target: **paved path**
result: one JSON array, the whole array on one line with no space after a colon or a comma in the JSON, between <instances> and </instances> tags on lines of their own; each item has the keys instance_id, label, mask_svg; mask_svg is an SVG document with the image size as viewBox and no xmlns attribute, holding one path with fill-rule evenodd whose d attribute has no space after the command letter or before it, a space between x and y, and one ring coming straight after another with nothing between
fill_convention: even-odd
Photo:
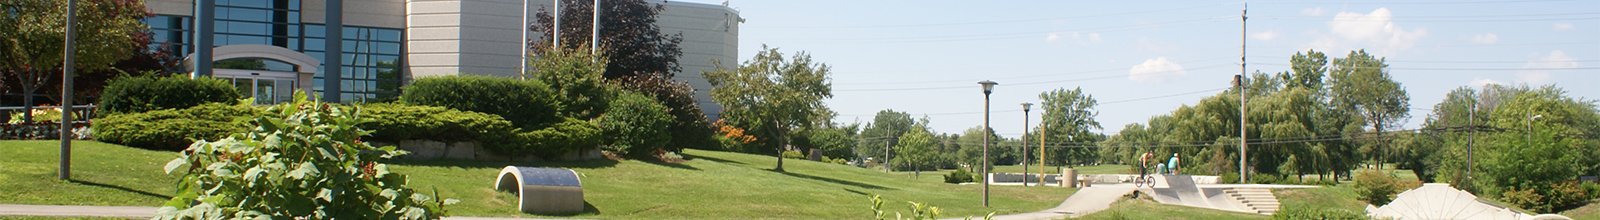
<instances>
[{"instance_id":1,"label":"paved path","mask_svg":"<svg viewBox=\"0 0 1600 220\"><path fill-rule=\"evenodd\" d=\"M53 205L28 205L0 204L0 216L45 216L68 217L105 217L128 218L149 218L153 217L158 209L157 207L113 206L75 206ZM529 218L505 218L483 217L446 217L446 220L521 220Z\"/></svg>"},{"instance_id":2,"label":"paved path","mask_svg":"<svg viewBox=\"0 0 1600 220\"><path fill-rule=\"evenodd\" d=\"M1080 217L1087 214L1107 209L1113 203L1127 194L1131 193L1136 189L1130 184L1108 184L1104 185L1097 185L1081 189L1065 200L1058 207L1035 212L995 216L994 219L1001 220L1028 220L1061 219L1069 217Z\"/></svg>"},{"instance_id":3,"label":"paved path","mask_svg":"<svg viewBox=\"0 0 1600 220\"><path fill-rule=\"evenodd\" d=\"M49 205L22 205L0 204L0 216L56 216L79 217L114 217L137 218L148 218L153 217L158 208L154 207L110 206L71 206Z\"/></svg>"}]
</instances>

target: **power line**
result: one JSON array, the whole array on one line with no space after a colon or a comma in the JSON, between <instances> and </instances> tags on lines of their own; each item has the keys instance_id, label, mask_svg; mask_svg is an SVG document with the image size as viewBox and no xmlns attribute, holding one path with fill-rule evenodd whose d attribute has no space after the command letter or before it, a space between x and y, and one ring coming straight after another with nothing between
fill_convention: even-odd
<instances>
[{"instance_id":1,"label":"power line","mask_svg":"<svg viewBox=\"0 0 1600 220\"><path fill-rule=\"evenodd\" d=\"M1084 75L1094 73L1100 73L1128 71L1131 68L1107 68L1101 69L1055 73L1040 74L1016 76L992 77L983 79L997 80L1018 79L1037 78L1061 76L1080 75ZM892 85L915 84L950 83L960 83L964 84L980 80L982 79L963 79L960 80L915 81L883 82L840 83L836 83L832 85ZM1180 62L1173 63L1197 63L1221 60L1232 60L1234 57L1215 57L1213 58L1191 60ZM1164 71L1159 73L1165 73L1170 71Z\"/></svg>"},{"instance_id":2,"label":"power line","mask_svg":"<svg viewBox=\"0 0 1600 220\"><path fill-rule=\"evenodd\" d=\"M1490 0L1468 1L1454 1L1445 0L1441 1L1375 1L1371 2L1351 1L1257 1L1254 3L1263 4L1352 4L1371 4L1394 5L1428 5L1432 4L1439 5L1480 4L1524 3L1544 3L1555 2L1574 1L1572 0Z\"/></svg>"},{"instance_id":3,"label":"power line","mask_svg":"<svg viewBox=\"0 0 1600 220\"><path fill-rule=\"evenodd\" d=\"M749 28L795 29L856 29L879 28L907 28L930 27L956 26L969 25L1026 22L1049 21L1064 19L1086 18L1099 17L1106 17L1122 15L1130 15L1183 10L1231 5L1231 3L1225 4L1217 4L1201 5L1186 7L1149 10L1119 12L1100 14L1073 16L1051 17L998 20L943 23L902 24L882 25L835 26L752 26Z\"/></svg>"},{"instance_id":4,"label":"power line","mask_svg":"<svg viewBox=\"0 0 1600 220\"><path fill-rule=\"evenodd\" d=\"M1009 39L1035 37L1044 34L1067 32L1105 32L1135 30L1144 28L1175 24L1222 21L1224 17L1208 17L1197 19L1193 18L1132 25L1105 26L1079 29L1063 29L1047 31L1018 32L989 34L955 35L920 37L894 37L872 38L823 38L801 39L819 42L842 43L918 43L959 41Z\"/></svg>"},{"instance_id":5,"label":"power line","mask_svg":"<svg viewBox=\"0 0 1600 220\"><path fill-rule=\"evenodd\" d=\"M1216 88L1214 89L1210 89L1186 92L1153 96L1109 101L1097 103L1097 106L1122 103L1142 101L1164 98L1176 97L1178 96L1196 94L1226 90L1227 88ZM984 113L981 111L976 111L974 112L954 112L932 113L926 113L921 115L954 115L977 114ZM992 112L1021 112L1023 109L1007 109L1009 110L991 111ZM865 115L859 114L841 114L839 115L860 116L871 116L876 114Z\"/></svg>"},{"instance_id":6,"label":"power line","mask_svg":"<svg viewBox=\"0 0 1600 220\"><path fill-rule=\"evenodd\" d=\"M949 86L908 87L896 88L882 88L860 89L834 89L833 92L876 92L899 91L919 91L934 90L957 89L971 89L970 85L953 85ZM1114 74L1106 74L1087 77L1057 80L1051 80L1035 82L1015 83L1011 83L1008 85L1034 85L1088 81L1121 78L1127 77L1127 73L1118 73ZM1216 64L1212 65L1207 65L1179 70L1159 71L1149 73L1169 73L1183 71L1201 70L1206 69L1228 66L1233 66L1230 64Z\"/></svg>"},{"instance_id":7,"label":"power line","mask_svg":"<svg viewBox=\"0 0 1600 220\"><path fill-rule=\"evenodd\" d=\"M1452 68L1419 67L1394 67L1384 67L1381 69L1398 70L1438 70L1461 71L1509 71L1532 70L1600 70L1600 67L1563 67L1541 68L1490 68L1474 67ZM1255 65L1282 66L1292 66L1291 64L1273 63L1249 63ZM1370 69L1374 67L1350 67L1348 68L1363 69Z\"/></svg>"}]
</instances>

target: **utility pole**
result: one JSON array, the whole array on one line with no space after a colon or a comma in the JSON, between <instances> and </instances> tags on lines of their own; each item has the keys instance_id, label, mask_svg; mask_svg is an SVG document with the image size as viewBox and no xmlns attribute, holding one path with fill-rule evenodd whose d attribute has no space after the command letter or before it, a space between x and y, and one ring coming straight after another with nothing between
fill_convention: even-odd
<instances>
[{"instance_id":1,"label":"utility pole","mask_svg":"<svg viewBox=\"0 0 1600 220\"><path fill-rule=\"evenodd\" d=\"M560 30L561 18L560 14L562 10L561 4L561 0L553 0L552 13L552 17L553 21L551 30L553 43L552 46L554 48L561 48L560 39Z\"/></svg>"},{"instance_id":2,"label":"utility pole","mask_svg":"<svg viewBox=\"0 0 1600 220\"><path fill-rule=\"evenodd\" d=\"M1470 190L1472 189L1470 182L1472 181L1473 161L1473 141L1477 128L1474 124L1475 118L1477 96L1473 96L1469 105L1469 121L1468 125L1469 129L1469 137L1467 141L1467 168L1466 181L1469 184L1461 184Z\"/></svg>"},{"instance_id":3,"label":"utility pole","mask_svg":"<svg viewBox=\"0 0 1600 220\"><path fill-rule=\"evenodd\" d=\"M881 163L884 167L885 174L886 173L890 173L891 171L889 160L891 145L890 145L892 138L889 139L885 139L885 145L883 161Z\"/></svg>"},{"instance_id":4,"label":"utility pole","mask_svg":"<svg viewBox=\"0 0 1600 220\"><path fill-rule=\"evenodd\" d=\"M1046 138L1045 134L1047 130L1047 122L1041 121L1040 131L1039 135L1040 145L1040 150L1038 151L1039 157L1039 179L1038 186L1044 186L1045 178L1045 163L1046 153L1045 148ZM1049 106L1042 102L1040 105ZM1044 119L1042 115L1042 120Z\"/></svg>"},{"instance_id":5,"label":"utility pole","mask_svg":"<svg viewBox=\"0 0 1600 220\"><path fill-rule=\"evenodd\" d=\"M593 4L592 15L592 37L590 47L591 51L591 55L597 54L599 43L600 14L601 6L601 0L594 0ZM593 61L597 62L598 56L591 56L592 60Z\"/></svg>"},{"instance_id":6,"label":"utility pole","mask_svg":"<svg viewBox=\"0 0 1600 220\"><path fill-rule=\"evenodd\" d=\"M529 47L528 28L529 24L528 17L529 0L522 0L522 7L521 22L519 28L521 35L521 41L519 69L518 75L520 79L525 79L528 72L527 64L528 60L528 53L531 48Z\"/></svg>"},{"instance_id":7,"label":"utility pole","mask_svg":"<svg viewBox=\"0 0 1600 220\"><path fill-rule=\"evenodd\" d=\"M1247 65L1246 61L1247 30L1247 17L1248 5L1245 1L1241 13L1241 51L1240 74L1236 76L1234 81L1239 90L1240 100L1240 179L1240 183L1247 183L1248 170L1247 157L1247 142L1248 138L1246 124L1247 126L1246 103L1246 90L1245 81Z\"/></svg>"},{"instance_id":8,"label":"utility pole","mask_svg":"<svg viewBox=\"0 0 1600 220\"><path fill-rule=\"evenodd\" d=\"M70 167L71 141L73 136L71 124L72 120L72 116L73 79L75 60L75 30L77 26L76 14L77 4L77 0L67 0L66 28L64 31L63 74L63 78L61 121L59 137L60 141L60 155L58 179L65 180L70 179Z\"/></svg>"}]
</instances>

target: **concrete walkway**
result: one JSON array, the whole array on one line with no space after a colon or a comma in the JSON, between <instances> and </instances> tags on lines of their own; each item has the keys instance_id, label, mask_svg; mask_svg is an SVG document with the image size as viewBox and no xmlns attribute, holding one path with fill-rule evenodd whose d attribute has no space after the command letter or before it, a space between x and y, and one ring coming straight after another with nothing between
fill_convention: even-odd
<instances>
[{"instance_id":1,"label":"concrete walkway","mask_svg":"<svg viewBox=\"0 0 1600 220\"><path fill-rule=\"evenodd\" d=\"M1113 203L1124 196L1133 192L1135 188L1130 184L1108 184L1106 185L1097 185L1080 189L1055 208L1034 212L995 216L994 219L1001 220L1032 220L1061 219L1069 217L1080 217L1087 214L1107 209Z\"/></svg>"},{"instance_id":2,"label":"concrete walkway","mask_svg":"<svg viewBox=\"0 0 1600 220\"><path fill-rule=\"evenodd\" d=\"M109 217L132 218L152 218L159 208L155 207L115 206L72 206L50 205L22 205L0 204L0 216L44 216L67 217Z\"/></svg>"},{"instance_id":3,"label":"concrete walkway","mask_svg":"<svg viewBox=\"0 0 1600 220\"><path fill-rule=\"evenodd\" d=\"M0 204L0 220L5 216L40 216L63 217L101 217L124 218L149 218L154 217L159 207L110 206L76 206L54 205L28 205ZM446 217L445 220L522 220L530 218L508 218L486 217Z\"/></svg>"}]
</instances>

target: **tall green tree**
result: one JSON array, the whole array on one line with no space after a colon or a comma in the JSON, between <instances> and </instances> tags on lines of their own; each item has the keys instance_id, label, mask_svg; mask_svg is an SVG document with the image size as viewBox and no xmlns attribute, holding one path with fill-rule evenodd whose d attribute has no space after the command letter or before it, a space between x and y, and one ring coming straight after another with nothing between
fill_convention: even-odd
<instances>
[{"instance_id":1,"label":"tall green tree","mask_svg":"<svg viewBox=\"0 0 1600 220\"><path fill-rule=\"evenodd\" d=\"M727 69L718 64L718 69L703 74L713 87L711 94L713 99L724 106L723 118L735 126L748 128L778 156L776 170L783 172L781 152L788 144L790 132L814 126L819 118L828 117L824 99L832 97L829 65L812 60L809 54L800 51L788 60L777 48L764 47L754 57L735 69Z\"/></svg>"},{"instance_id":2,"label":"tall green tree","mask_svg":"<svg viewBox=\"0 0 1600 220\"><path fill-rule=\"evenodd\" d=\"M895 147L895 151L900 155L893 160L906 165L914 170L915 177L920 177L920 170L928 166L938 157L939 153L935 151L935 137L924 128L913 128Z\"/></svg>"},{"instance_id":3,"label":"tall green tree","mask_svg":"<svg viewBox=\"0 0 1600 220\"><path fill-rule=\"evenodd\" d=\"M1002 151L1000 148L1001 138L994 133L992 129L986 131L982 126L977 126L966 130L957 138L959 145L959 150L957 154L958 163L969 165L975 169L979 169L983 164L984 138L988 135L988 145L989 149L991 166L996 160Z\"/></svg>"},{"instance_id":4,"label":"tall green tree","mask_svg":"<svg viewBox=\"0 0 1600 220\"><path fill-rule=\"evenodd\" d=\"M599 46L604 53L610 55L606 59L604 76L609 79L645 74L655 74L671 78L675 72L681 70L678 59L683 54L679 44L682 40L681 33L662 33L657 22L658 15L665 9L663 5L642 0L608 0L601 3L600 29L601 37L599 45L588 45L592 38L593 2L586 0L561 0L561 37L562 47L570 49L587 49L584 45ZM551 15L553 9L543 8L538 11L537 19L534 24L528 24L530 31L550 33L554 22ZM547 47L551 42L548 37L527 39L533 41L531 45L546 45L540 47Z\"/></svg>"},{"instance_id":5,"label":"tall green tree","mask_svg":"<svg viewBox=\"0 0 1600 220\"><path fill-rule=\"evenodd\" d=\"M7 0L0 3L0 21L0 55L0 79L5 79L3 83L18 86L24 94L24 121L31 121L34 93L52 78L61 78L58 74L62 69L66 21L67 2L56 0ZM135 36L148 28L139 19L146 17L144 1L130 0L85 0L78 3L75 36L75 66L69 68L86 71L102 70L116 62L130 57L139 46L133 44Z\"/></svg>"},{"instance_id":6,"label":"tall green tree","mask_svg":"<svg viewBox=\"0 0 1600 220\"><path fill-rule=\"evenodd\" d=\"M1092 95L1084 93L1080 87L1070 90L1060 89L1044 92L1039 95L1043 112L1041 124L1044 128L1035 128L1046 136L1047 145L1054 145L1059 147L1047 148L1047 162L1053 162L1059 165L1070 165L1090 160L1096 155L1093 150L1081 147L1061 147L1063 146L1097 142L1099 138L1092 130L1101 129L1101 125L1095 119L1097 102Z\"/></svg>"},{"instance_id":7,"label":"tall green tree","mask_svg":"<svg viewBox=\"0 0 1600 220\"><path fill-rule=\"evenodd\" d=\"M1381 135L1385 130L1399 126L1398 122L1409 117L1409 96L1401 84L1393 80L1388 70L1385 59L1376 57L1361 50L1350 52L1345 58L1334 58L1331 70L1331 89L1333 101L1336 107L1346 109L1363 119L1363 123L1372 130L1375 135L1370 138L1374 155L1370 155L1375 163L1382 163L1384 159L1382 152L1386 151L1386 140Z\"/></svg>"}]
</instances>

